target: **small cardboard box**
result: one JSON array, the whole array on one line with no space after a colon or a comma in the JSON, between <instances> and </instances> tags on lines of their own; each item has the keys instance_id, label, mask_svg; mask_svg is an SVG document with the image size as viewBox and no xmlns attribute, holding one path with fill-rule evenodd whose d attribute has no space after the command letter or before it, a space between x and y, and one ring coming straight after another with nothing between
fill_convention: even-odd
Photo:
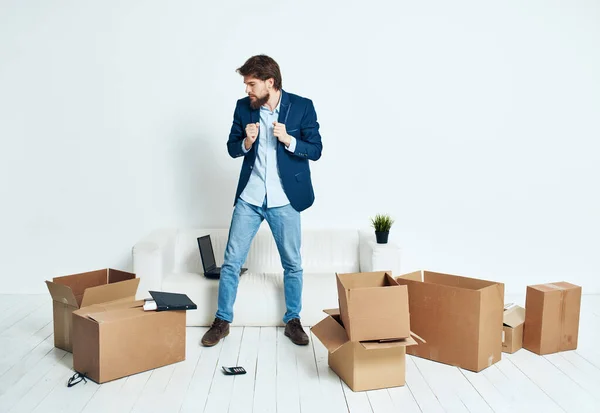
<instances>
[{"instance_id":1,"label":"small cardboard box","mask_svg":"<svg viewBox=\"0 0 600 413\"><path fill-rule=\"evenodd\" d=\"M53 281L45 281L53 300L54 346L69 352L72 352L72 312L80 308L99 303L114 301L134 301L140 279L135 274L108 268L100 270L53 278Z\"/></svg>"},{"instance_id":2,"label":"small cardboard box","mask_svg":"<svg viewBox=\"0 0 600 413\"><path fill-rule=\"evenodd\" d=\"M407 349L409 354L478 372L501 360L504 295L504 284L495 282L427 271L417 271L396 278L397 283L408 286L411 330L427 342Z\"/></svg>"},{"instance_id":3,"label":"small cardboard box","mask_svg":"<svg viewBox=\"0 0 600 413\"><path fill-rule=\"evenodd\" d=\"M341 317L350 341L361 341L405 338L410 336L410 318L408 304L408 294L407 287L398 285L389 272L381 271L375 272L336 274Z\"/></svg>"},{"instance_id":4,"label":"small cardboard box","mask_svg":"<svg viewBox=\"0 0 600 413\"><path fill-rule=\"evenodd\" d=\"M330 315L310 329L328 350L328 362L331 369L354 391L362 391L401 386L405 385L405 361L406 347L418 344L410 337L395 341L384 341L360 342L350 341L342 323L338 310L325 310Z\"/></svg>"},{"instance_id":5,"label":"small cardboard box","mask_svg":"<svg viewBox=\"0 0 600 413\"><path fill-rule=\"evenodd\" d=\"M582 287L565 282L557 282L538 285L528 286L526 296L526 307L524 330L523 347L533 352L541 355L554 353L577 348Z\"/></svg>"},{"instance_id":6,"label":"small cardboard box","mask_svg":"<svg viewBox=\"0 0 600 413\"><path fill-rule=\"evenodd\" d=\"M523 327L525 319L525 310L524 308L514 304L507 304L504 309L503 322L502 347L502 351L511 354L522 348L523 344Z\"/></svg>"},{"instance_id":7,"label":"small cardboard box","mask_svg":"<svg viewBox=\"0 0 600 413\"><path fill-rule=\"evenodd\" d=\"M98 383L102 383L177 362L185 360L186 328L186 311L143 311L144 300L130 302L101 304L89 306L73 312L73 368Z\"/></svg>"}]
</instances>

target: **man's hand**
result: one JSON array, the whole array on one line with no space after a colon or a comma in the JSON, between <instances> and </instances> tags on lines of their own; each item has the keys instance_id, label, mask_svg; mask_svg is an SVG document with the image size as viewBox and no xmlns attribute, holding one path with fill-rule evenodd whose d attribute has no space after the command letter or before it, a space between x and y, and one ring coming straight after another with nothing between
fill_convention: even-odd
<instances>
[{"instance_id":1,"label":"man's hand","mask_svg":"<svg viewBox=\"0 0 600 413\"><path fill-rule=\"evenodd\" d=\"M247 136L246 137L244 141L244 143L246 150L249 150L258 137L260 123L258 122L256 123L252 123L247 125L245 131Z\"/></svg>"},{"instance_id":2,"label":"man's hand","mask_svg":"<svg viewBox=\"0 0 600 413\"><path fill-rule=\"evenodd\" d=\"M281 143L283 143L288 148L291 142L291 136L287 134L286 128L285 124L280 123L276 121L272 123L274 127L273 133Z\"/></svg>"}]
</instances>

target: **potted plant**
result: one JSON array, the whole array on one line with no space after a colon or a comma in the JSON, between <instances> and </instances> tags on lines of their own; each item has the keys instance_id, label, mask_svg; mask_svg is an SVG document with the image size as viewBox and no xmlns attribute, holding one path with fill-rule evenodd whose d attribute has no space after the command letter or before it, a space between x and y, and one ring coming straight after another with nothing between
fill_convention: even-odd
<instances>
[{"instance_id":1,"label":"potted plant","mask_svg":"<svg viewBox=\"0 0 600 413\"><path fill-rule=\"evenodd\" d=\"M388 242L388 237L390 229L394 221L389 215L385 214L376 214L375 218L371 218L371 223L375 230L376 239L378 244L384 244Z\"/></svg>"}]
</instances>

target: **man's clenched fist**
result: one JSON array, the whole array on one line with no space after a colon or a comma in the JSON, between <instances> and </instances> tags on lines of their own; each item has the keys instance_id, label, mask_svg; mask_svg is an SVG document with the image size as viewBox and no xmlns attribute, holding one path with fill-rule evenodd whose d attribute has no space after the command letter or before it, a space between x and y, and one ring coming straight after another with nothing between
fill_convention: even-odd
<instances>
[{"instance_id":1,"label":"man's clenched fist","mask_svg":"<svg viewBox=\"0 0 600 413\"><path fill-rule=\"evenodd\" d=\"M273 133L275 137L287 147L290 145L291 141L291 136L287 134L286 128L285 124L276 121L272 123L274 127Z\"/></svg>"},{"instance_id":2,"label":"man's clenched fist","mask_svg":"<svg viewBox=\"0 0 600 413\"><path fill-rule=\"evenodd\" d=\"M255 122L257 123L252 123L247 125L245 129L246 135L247 135L245 139L244 143L246 150L249 150L258 137L259 130L259 126L260 126L259 122Z\"/></svg>"}]
</instances>

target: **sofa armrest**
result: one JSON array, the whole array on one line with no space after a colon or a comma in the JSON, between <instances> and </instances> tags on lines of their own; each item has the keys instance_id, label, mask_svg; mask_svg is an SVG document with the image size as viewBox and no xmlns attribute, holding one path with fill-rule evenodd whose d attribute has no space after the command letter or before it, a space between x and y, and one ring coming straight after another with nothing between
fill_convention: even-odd
<instances>
[{"instance_id":1,"label":"sofa armrest","mask_svg":"<svg viewBox=\"0 0 600 413\"><path fill-rule=\"evenodd\" d=\"M388 270L392 271L392 275L397 276L401 274L400 262L401 254L401 249L396 243L392 242L385 244L377 244L373 233L360 232L360 248L359 255L361 272L384 271Z\"/></svg>"},{"instance_id":2,"label":"sofa armrest","mask_svg":"<svg viewBox=\"0 0 600 413\"><path fill-rule=\"evenodd\" d=\"M132 248L133 266L133 270L140 279L140 283L136 297L137 299L150 298L149 290L162 290L162 282L166 274L172 272L174 267L175 242L177 230L173 229L160 229L153 232L138 241Z\"/></svg>"}]
</instances>

